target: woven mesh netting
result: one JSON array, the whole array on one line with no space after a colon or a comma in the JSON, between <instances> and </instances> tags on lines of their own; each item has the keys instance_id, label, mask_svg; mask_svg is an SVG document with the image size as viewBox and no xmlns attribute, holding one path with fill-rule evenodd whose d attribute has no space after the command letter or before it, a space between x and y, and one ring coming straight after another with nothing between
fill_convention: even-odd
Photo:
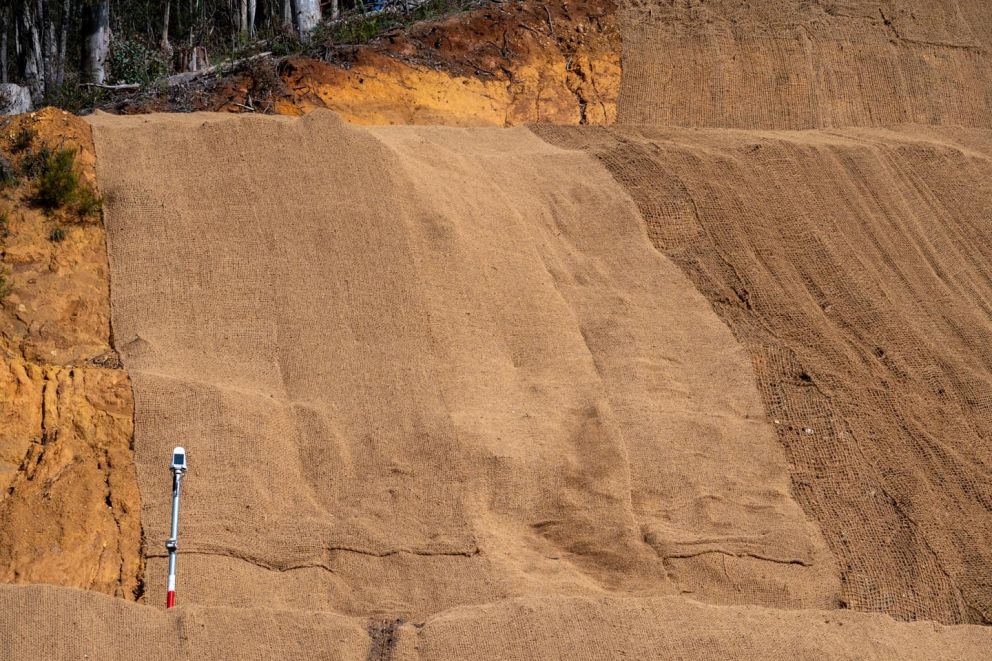
<instances>
[{"instance_id":1,"label":"woven mesh netting","mask_svg":"<svg viewBox=\"0 0 992 661\"><path fill-rule=\"evenodd\" d=\"M987 133L977 131L901 132L862 129L836 133L766 133L669 129L537 129L552 143L594 151L639 205L654 245L680 265L749 351L767 410L790 457L794 492L808 513L817 519L841 565L846 603L854 609L885 612L900 618L984 623L992 619L992 591L987 569L992 559L992 488L990 455L992 360L989 314L992 310L992 232L987 221L992 204L992 170Z\"/></svg>"}]
</instances>

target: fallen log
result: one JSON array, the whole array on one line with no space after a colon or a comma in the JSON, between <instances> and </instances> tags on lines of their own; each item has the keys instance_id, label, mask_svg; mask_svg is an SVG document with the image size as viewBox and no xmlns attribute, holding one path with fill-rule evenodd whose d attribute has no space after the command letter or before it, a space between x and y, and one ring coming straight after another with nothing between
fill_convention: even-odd
<instances>
[{"instance_id":1,"label":"fallen log","mask_svg":"<svg viewBox=\"0 0 992 661\"><path fill-rule=\"evenodd\" d=\"M171 87L187 83L199 77L215 74L221 74L229 72L247 62L271 56L272 52L265 52L235 61L222 63L195 71L189 72L184 72L170 76L166 80L166 86Z\"/></svg>"},{"instance_id":2,"label":"fallen log","mask_svg":"<svg viewBox=\"0 0 992 661\"><path fill-rule=\"evenodd\" d=\"M197 78L210 75L227 73L246 63L254 60L261 59L271 56L272 52L264 52L249 57L234 61L221 63L213 66L203 68L196 71L189 71L172 75L165 79L165 86L172 87L187 83ZM113 91L132 90L140 89L142 85L138 83L106 84L83 83L79 86L91 87Z\"/></svg>"},{"instance_id":3,"label":"fallen log","mask_svg":"<svg viewBox=\"0 0 992 661\"><path fill-rule=\"evenodd\" d=\"M82 83L81 86L91 87L109 90L127 90L138 89L142 86L138 83L112 84Z\"/></svg>"}]
</instances>

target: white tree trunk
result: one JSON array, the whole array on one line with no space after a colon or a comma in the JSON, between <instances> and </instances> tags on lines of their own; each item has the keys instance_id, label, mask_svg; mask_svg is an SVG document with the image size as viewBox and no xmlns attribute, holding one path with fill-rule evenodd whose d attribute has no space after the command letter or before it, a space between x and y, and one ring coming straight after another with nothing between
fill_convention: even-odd
<instances>
[{"instance_id":1,"label":"white tree trunk","mask_svg":"<svg viewBox=\"0 0 992 661\"><path fill-rule=\"evenodd\" d=\"M294 21L293 16L292 0L282 0L282 23L284 28L292 29Z\"/></svg>"},{"instance_id":2,"label":"white tree trunk","mask_svg":"<svg viewBox=\"0 0 992 661\"><path fill-rule=\"evenodd\" d=\"M237 38L249 31L249 22L248 18L249 10L249 0L231 0L230 5L231 17L235 35Z\"/></svg>"},{"instance_id":3,"label":"white tree trunk","mask_svg":"<svg viewBox=\"0 0 992 661\"><path fill-rule=\"evenodd\" d=\"M168 53L172 52L172 48L169 37L169 31L171 7L171 0L165 0L164 4L163 17L162 32L160 42L160 47L163 52Z\"/></svg>"},{"instance_id":4,"label":"white tree trunk","mask_svg":"<svg viewBox=\"0 0 992 661\"><path fill-rule=\"evenodd\" d=\"M43 35L43 44L45 56L45 78L46 90L51 90L55 89L57 85L58 70L58 42L56 36L56 28L51 7L47 13Z\"/></svg>"},{"instance_id":5,"label":"white tree trunk","mask_svg":"<svg viewBox=\"0 0 992 661\"><path fill-rule=\"evenodd\" d=\"M250 37L255 37L255 25L256 7L257 3L256 0L247 0L247 30Z\"/></svg>"},{"instance_id":6,"label":"white tree trunk","mask_svg":"<svg viewBox=\"0 0 992 661\"><path fill-rule=\"evenodd\" d=\"M308 41L311 34L321 20L320 0L294 0L295 8L295 19L296 27L300 37L304 41Z\"/></svg>"},{"instance_id":7,"label":"white tree trunk","mask_svg":"<svg viewBox=\"0 0 992 661\"><path fill-rule=\"evenodd\" d=\"M61 28L58 47L58 59L57 72L55 78L55 85L60 86L63 84L67 67L66 55L68 42L69 26L72 20L72 7L69 0L63 0L63 8Z\"/></svg>"},{"instance_id":8,"label":"white tree trunk","mask_svg":"<svg viewBox=\"0 0 992 661\"><path fill-rule=\"evenodd\" d=\"M109 20L110 16L109 7L109 0L99 0L91 5L84 6L82 27L83 43L82 74L85 81L98 84L105 84L108 80L106 63L108 58L111 38Z\"/></svg>"}]
</instances>

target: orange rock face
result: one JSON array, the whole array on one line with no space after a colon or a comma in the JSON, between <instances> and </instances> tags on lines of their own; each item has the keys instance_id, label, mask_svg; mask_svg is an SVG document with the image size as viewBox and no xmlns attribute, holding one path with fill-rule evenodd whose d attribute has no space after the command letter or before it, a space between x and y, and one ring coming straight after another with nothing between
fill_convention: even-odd
<instances>
[{"instance_id":1,"label":"orange rock face","mask_svg":"<svg viewBox=\"0 0 992 661\"><path fill-rule=\"evenodd\" d=\"M287 92L275 102L273 109L281 114L302 114L318 107L331 108L353 123L368 124L518 125L523 123L606 124L615 120L620 77L620 45L613 2L601 0L576 5L525 3L484 8L437 21L428 21L338 54L332 63L306 58L289 58L279 71ZM250 105L252 81L244 75L226 88L217 101L220 109L240 112Z\"/></svg>"},{"instance_id":2,"label":"orange rock face","mask_svg":"<svg viewBox=\"0 0 992 661\"><path fill-rule=\"evenodd\" d=\"M140 505L131 453L133 405L130 383L110 345L109 294L104 230L97 217L82 218L61 209L47 214L31 205L34 183L25 177L18 186L5 188L0 199L2 262L13 288L0 304L0 508L0 581L50 583L91 589L134 599L140 592ZM0 151L15 165L45 144L79 148L77 163L84 181L92 182L94 157L88 125L78 118L51 108L0 123ZM14 142L24 127L35 135L26 149L13 150Z\"/></svg>"}]
</instances>

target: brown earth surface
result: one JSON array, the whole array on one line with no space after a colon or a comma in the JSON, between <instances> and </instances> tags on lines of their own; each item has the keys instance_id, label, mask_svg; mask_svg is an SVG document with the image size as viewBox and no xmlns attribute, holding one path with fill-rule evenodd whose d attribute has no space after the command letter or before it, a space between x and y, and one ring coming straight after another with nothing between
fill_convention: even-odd
<instances>
[{"instance_id":1,"label":"brown earth surface","mask_svg":"<svg viewBox=\"0 0 992 661\"><path fill-rule=\"evenodd\" d=\"M364 615L423 617L451 607L531 594L689 594L708 602L827 608L837 605L837 569L823 539L789 493L788 464L763 411L747 354L678 269L651 246L632 201L592 157L551 147L528 130L353 126L323 110L299 119L209 114L93 117L113 274L112 311L119 349L136 387L135 450L149 548L149 596L158 600L171 496L161 484L162 460L178 439L200 458L189 476L184 521L184 577L179 586L188 601L204 604L249 603L262 584L269 603ZM224 165L238 159L255 165L230 171Z\"/></svg>"},{"instance_id":2,"label":"brown earth surface","mask_svg":"<svg viewBox=\"0 0 992 661\"><path fill-rule=\"evenodd\" d=\"M655 247L678 263L750 352L764 404L789 455L794 491L808 513L817 519L841 565L846 605L855 609L886 612L903 619L992 623L992 594L986 568L992 561L992 463L987 442L992 332L986 321L990 275L986 252L992 241L985 220L992 201L992 137L985 131L923 128L821 132L692 131L648 128L575 130L550 126L540 132L554 143L594 152L637 203Z\"/></svg>"},{"instance_id":3,"label":"brown earth surface","mask_svg":"<svg viewBox=\"0 0 992 661\"><path fill-rule=\"evenodd\" d=\"M446 138L435 129L318 130L271 173L282 130L202 127L193 168L148 185L173 166L145 147L145 180L128 182L128 132L105 117L96 121L117 140L111 212L163 226L142 240L150 252L117 276L119 349L137 370L137 429L130 382L112 347L104 226L35 210L28 183L0 199L9 219L2 253L16 286L0 309L4 427L0 434L0 580L80 587L128 598L160 603L165 483L159 455L179 437L192 439L205 463L250 490L247 509L191 522L180 575L187 607L175 614L55 588L0 588L0 601L23 618L2 620L0 646L28 659L40 649L78 657L106 640L125 657L142 629L163 650L210 659L238 649L267 658L337 651L355 658L540 658L550 648L573 655L810 658L984 658L988 628L897 624L885 617L816 609L843 608L946 623L990 623L991 492L986 402L990 381L986 215L992 207L988 7L979 1L715 2L500 4L394 33L325 61L297 58L282 62L275 83L262 73L226 77L189 107L298 114L329 107L357 124L623 124L612 129L537 127L535 134L568 151L543 152L530 133L472 131ZM308 281L316 264L327 282L344 282L334 311L356 310L334 347L354 346L329 362L280 347L273 375L239 351L275 330L271 345L338 327L306 305L289 305L289 326L265 317L272 284ZM209 439L297 439L280 450L292 460L276 486L242 470ZM81 145L84 177L94 177L88 125L47 109L0 125L0 148L7 150L20 123L33 124L43 140ZM409 342L413 350L360 365L344 399L368 396L354 411L329 396L364 350ZM207 236L195 215L214 175L217 191L239 182ZM78 645L48 647L27 631L46 619L77 632ZM232 633L244 618L291 632L273 647ZM199 511L234 505L230 494L191 480L189 498ZM720 364L732 396L706 395L694 370ZM635 218L661 260L638 268L640 242L617 230ZM706 309L716 321L712 344L682 326ZM297 271L299 254L344 242L354 250L327 264L320 249ZM342 234L305 236L339 217L367 219ZM188 285L211 292L222 307L197 314ZM238 334L216 338L204 330L218 313ZM297 163L309 163L302 180L267 190ZM293 233L265 218L306 217L317 214ZM118 240L119 270L138 240L126 232ZM442 356L448 372L398 356ZM496 360L458 357L469 346L488 348ZM356 501L340 495L342 481L371 494ZM521 328L508 322L507 311L533 311ZM140 129L150 146L167 119ZM322 456L319 439L330 436L338 456ZM246 227L270 242L262 249L246 240ZM162 99L120 109L168 109ZM168 314L143 318L142 299ZM72 615L82 607L98 614L82 625ZM555 364L528 363L543 352L558 356ZM275 610L249 610L262 593ZM503 281L510 265L527 277ZM373 182L373 199L356 197Z\"/></svg>"},{"instance_id":4,"label":"brown earth surface","mask_svg":"<svg viewBox=\"0 0 992 661\"><path fill-rule=\"evenodd\" d=\"M928 622L903 623L882 616L842 611L778 610L759 607L719 607L670 596L647 599L529 597L454 609L417 622L351 617L332 612L290 610L264 607L187 606L168 611L69 588L0 585L0 646L11 661L34 661L38 659L100 659L126 661L137 658L220 659L304 659L364 661L521 661L552 658L591 661L614 659L709 661L716 659L764 659L772 661L930 661L934 659L985 661L992 638L992 630L980 627L948 627Z\"/></svg>"},{"instance_id":5,"label":"brown earth surface","mask_svg":"<svg viewBox=\"0 0 992 661\"><path fill-rule=\"evenodd\" d=\"M616 7L612 0L594 0L579 3L489 2L476 9L394 30L363 45L334 47L325 59L297 56L272 62L262 61L247 64L241 72L216 80L182 86L165 95L138 95L111 103L104 109L126 113L184 110L301 115L320 107L333 110L349 121L360 124L436 124L460 126L511 126L535 122L571 124L610 124L616 119L620 77L620 43Z\"/></svg>"},{"instance_id":6,"label":"brown earth surface","mask_svg":"<svg viewBox=\"0 0 992 661\"><path fill-rule=\"evenodd\" d=\"M2 261L14 286L0 307L0 410L3 416L0 442L0 582L39 582L80 587L129 598L139 597L142 570L140 504L131 450L133 406L130 384L111 345L108 273L104 229L99 219L80 219L62 211L47 215L32 204L33 182L25 179L18 187L4 189L0 209L7 219L2 240ZM92 184L94 157L90 128L83 120L58 110L48 109L0 123L0 151L15 164L43 144L77 148L82 176ZM25 126L37 134L30 146L16 154L10 153L15 138ZM54 229L61 228L65 238L56 242L50 238Z\"/></svg>"},{"instance_id":7,"label":"brown earth surface","mask_svg":"<svg viewBox=\"0 0 992 661\"><path fill-rule=\"evenodd\" d=\"M332 64L303 58L290 59L282 66L282 77L289 90L289 97L276 105L277 112L304 112L316 107L331 108L347 120L362 124L423 124L511 126L532 122L572 124L608 124L616 119L616 100L620 83L620 44L615 5L611 0L596 0L578 3L501 3L441 20L416 24L411 28L339 54L343 60Z\"/></svg>"}]
</instances>

